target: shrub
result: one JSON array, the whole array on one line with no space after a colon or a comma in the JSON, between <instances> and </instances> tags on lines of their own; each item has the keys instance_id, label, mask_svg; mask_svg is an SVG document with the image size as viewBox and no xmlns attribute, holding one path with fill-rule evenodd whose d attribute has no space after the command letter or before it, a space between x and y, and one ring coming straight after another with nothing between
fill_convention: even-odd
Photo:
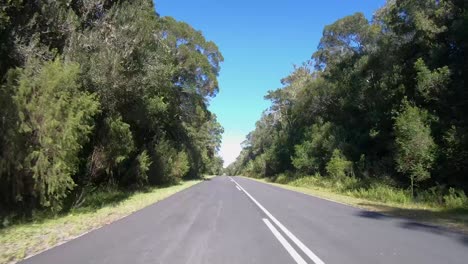
<instances>
[{"instance_id":1,"label":"shrub","mask_svg":"<svg viewBox=\"0 0 468 264\"><path fill-rule=\"evenodd\" d=\"M139 154L136 159L137 163L136 174L136 181L137 185L143 186L144 184L148 182L148 176L147 174L150 168L151 163L152 163L149 156L147 151L145 150Z\"/></svg>"},{"instance_id":2,"label":"shrub","mask_svg":"<svg viewBox=\"0 0 468 264\"><path fill-rule=\"evenodd\" d=\"M428 112L412 105L406 99L403 103L402 110L395 119L394 129L395 135L395 145L396 151L395 160L397 164L397 170L408 175L410 179L410 185L412 196L414 196L414 187L415 183L430 178L430 170L435 160L435 154L436 146L431 135L430 127L427 124Z\"/></svg>"},{"instance_id":3,"label":"shrub","mask_svg":"<svg viewBox=\"0 0 468 264\"><path fill-rule=\"evenodd\" d=\"M329 161L326 166L326 170L329 175L334 178L342 179L348 176L353 176L353 166L352 162L347 160L344 156L339 149L335 149L333 152L331 159Z\"/></svg>"},{"instance_id":4,"label":"shrub","mask_svg":"<svg viewBox=\"0 0 468 264\"><path fill-rule=\"evenodd\" d=\"M444 205L443 197L445 193L446 194L447 190L442 186L438 185L426 189L424 190L419 190L415 193L414 202L429 204L435 206L439 206Z\"/></svg>"},{"instance_id":5,"label":"shrub","mask_svg":"<svg viewBox=\"0 0 468 264\"><path fill-rule=\"evenodd\" d=\"M249 163L247 164L245 172L249 176L257 178L261 178L266 176L266 171L265 154L261 154L263 155L258 156L254 159L249 161Z\"/></svg>"},{"instance_id":6,"label":"shrub","mask_svg":"<svg viewBox=\"0 0 468 264\"><path fill-rule=\"evenodd\" d=\"M321 171L332 154L333 150L338 143L336 139L336 131L330 122L324 122L320 121L311 127L310 131L306 133L306 139L300 144L295 146L295 153L292 159L292 163L295 168L302 173L311 174L316 173Z\"/></svg>"},{"instance_id":7,"label":"shrub","mask_svg":"<svg viewBox=\"0 0 468 264\"><path fill-rule=\"evenodd\" d=\"M75 186L72 176L77 172L80 161L78 155L83 146L87 141L93 127L93 116L99 112L99 103L94 95L82 91L78 82L79 70L79 65L74 63L65 63L58 59L41 64L31 60L24 69L19 69L16 91L14 101L17 107L20 119L19 132L25 140L25 146L21 149L28 152L23 165L32 176L34 180L34 196L38 197L41 205L57 210L61 210L61 202Z\"/></svg>"},{"instance_id":8,"label":"shrub","mask_svg":"<svg viewBox=\"0 0 468 264\"><path fill-rule=\"evenodd\" d=\"M120 175L120 172L126 171L125 166L135 148L133 137L129 124L125 123L120 115L116 114L104 119L100 133L102 139L97 140L98 144L95 145L88 162L88 167L92 182L97 183L107 182L114 185L119 179L114 176Z\"/></svg>"},{"instance_id":9,"label":"shrub","mask_svg":"<svg viewBox=\"0 0 468 264\"><path fill-rule=\"evenodd\" d=\"M443 196L443 199L445 207L452 209L467 207L468 207L468 198L465 193L461 190L457 190L453 188L449 188L449 193Z\"/></svg>"},{"instance_id":10,"label":"shrub","mask_svg":"<svg viewBox=\"0 0 468 264\"><path fill-rule=\"evenodd\" d=\"M179 182L182 178L186 176L190 169L189 158L185 150L179 150L173 146L172 142L166 139L162 139L159 143L155 145L154 151L154 155L153 159L155 160L151 166L155 175L151 175L157 177L156 179L152 179L152 183L175 183Z\"/></svg>"},{"instance_id":11,"label":"shrub","mask_svg":"<svg viewBox=\"0 0 468 264\"><path fill-rule=\"evenodd\" d=\"M190 168L189 161L187 153L183 150L182 150L178 152L174 156L170 158L169 162L168 166L169 165L171 169L169 174L172 179L175 179L176 182L180 181L189 171Z\"/></svg>"},{"instance_id":12,"label":"shrub","mask_svg":"<svg viewBox=\"0 0 468 264\"><path fill-rule=\"evenodd\" d=\"M275 178L274 182L276 183L283 184L287 184L293 180L294 180L294 175L290 172L286 172L278 175Z\"/></svg>"},{"instance_id":13,"label":"shrub","mask_svg":"<svg viewBox=\"0 0 468 264\"><path fill-rule=\"evenodd\" d=\"M129 158L129 154L135 149L134 144L133 137L132 133L130 129L130 125L124 122L121 116L115 116L113 117L109 117L105 119L105 122L107 133L105 140L105 147L107 154L109 158L109 164L111 170L113 165L114 166L118 165L124 161Z\"/></svg>"}]
</instances>

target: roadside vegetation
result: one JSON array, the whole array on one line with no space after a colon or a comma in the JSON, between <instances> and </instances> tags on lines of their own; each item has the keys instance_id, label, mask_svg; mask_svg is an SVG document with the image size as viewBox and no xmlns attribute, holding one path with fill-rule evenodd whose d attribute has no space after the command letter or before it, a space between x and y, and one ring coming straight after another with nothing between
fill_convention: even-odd
<instances>
[{"instance_id":1,"label":"roadside vegetation","mask_svg":"<svg viewBox=\"0 0 468 264\"><path fill-rule=\"evenodd\" d=\"M86 200L79 207L62 214L58 214L54 216L45 212L37 212L32 221L17 222L10 226L0 229L0 263L14 263L28 256L36 254L53 246L63 243L84 233L110 223L167 197L177 192L199 183L202 180L189 180L176 185L161 187L151 187L145 190L131 191L120 190L108 187L95 190L88 195Z\"/></svg>"},{"instance_id":2,"label":"roadside vegetation","mask_svg":"<svg viewBox=\"0 0 468 264\"><path fill-rule=\"evenodd\" d=\"M9 0L0 4L0 207L1 257L3 261L17 253L16 259L88 229L126 214L143 204L149 203L192 182L177 184L192 179L200 179L202 174L219 174L222 168L222 159L217 155L223 131L215 115L208 110L209 101L219 92L217 78L223 58L216 45L188 24L157 15L152 0L59 0L26 1ZM160 189L154 186L176 186ZM59 234L48 234L56 228Z\"/></svg>"},{"instance_id":3,"label":"roadside vegetation","mask_svg":"<svg viewBox=\"0 0 468 264\"><path fill-rule=\"evenodd\" d=\"M441 1L427 0L391 0L375 12L370 22L361 12L347 16L325 27L318 47L311 60L295 68L291 74L281 80L283 87L269 92L264 98L271 100L271 107L265 111L256 126L243 143L243 149L236 161L227 168L226 173L232 175L244 175L290 185L310 188L361 199L402 206L450 212L466 224L468 213L468 131L468 100L464 78L468 72L466 63L463 59L468 39L465 28L467 12L462 1L454 0Z\"/></svg>"},{"instance_id":4,"label":"roadside vegetation","mask_svg":"<svg viewBox=\"0 0 468 264\"><path fill-rule=\"evenodd\" d=\"M454 189L450 189L448 193L443 190L437 190L433 189L420 193L417 198L412 198L410 190L396 187L394 183L386 181L383 182L371 180L371 182L358 179L346 179L343 181L320 176L305 176L287 177L282 174L275 178L255 178L255 180L275 185L284 188L318 197L327 199L372 211L383 213L387 215L407 218L430 224L434 224L450 228L451 229L468 233L468 209L465 205L468 199L465 194Z\"/></svg>"}]
</instances>

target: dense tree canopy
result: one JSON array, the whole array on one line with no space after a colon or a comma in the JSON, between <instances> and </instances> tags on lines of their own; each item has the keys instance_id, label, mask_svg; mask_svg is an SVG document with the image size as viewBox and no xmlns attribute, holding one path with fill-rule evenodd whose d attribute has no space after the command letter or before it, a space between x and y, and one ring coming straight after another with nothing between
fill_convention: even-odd
<instances>
[{"instance_id":1,"label":"dense tree canopy","mask_svg":"<svg viewBox=\"0 0 468 264\"><path fill-rule=\"evenodd\" d=\"M273 104L265 112L243 144L243 149L237 160L228 167L227 173L273 178L281 172L294 178L294 174L370 178L392 177L403 187L417 185L421 188L437 185L468 190L468 97L464 81L467 72L467 64L464 59L467 42L467 11L462 0L393 0L375 12L373 20L369 22L360 12L343 18L325 27L317 50L312 56L312 60L295 69L291 75L283 79L284 87L268 93L267 97Z\"/></svg>"},{"instance_id":2,"label":"dense tree canopy","mask_svg":"<svg viewBox=\"0 0 468 264\"><path fill-rule=\"evenodd\" d=\"M31 1L9 0L0 9L0 215L14 211L29 212L36 208L62 210L87 187L106 185L135 188L150 184L174 183L186 177L198 177L203 173L219 173L222 168L222 159L217 155L223 130L216 118L207 108L209 101L219 90L217 79L223 57L214 43L206 40L201 33L187 24L168 17L159 17L151 0L124 1L108 0L51 0Z\"/></svg>"}]
</instances>

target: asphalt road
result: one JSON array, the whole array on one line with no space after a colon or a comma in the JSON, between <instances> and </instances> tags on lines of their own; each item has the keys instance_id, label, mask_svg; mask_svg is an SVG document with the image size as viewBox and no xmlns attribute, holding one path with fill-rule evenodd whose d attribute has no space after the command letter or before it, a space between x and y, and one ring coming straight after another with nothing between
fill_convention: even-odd
<instances>
[{"instance_id":1,"label":"asphalt road","mask_svg":"<svg viewBox=\"0 0 468 264\"><path fill-rule=\"evenodd\" d=\"M196 185L118 221L28 259L20 263L44 264L61 263L73 264L100 263L167 263L171 264L188 263L317 263L375 264L380 263L468 263L468 237L461 234L399 218L394 218L290 191L244 178L220 176Z\"/></svg>"}]
</instances>

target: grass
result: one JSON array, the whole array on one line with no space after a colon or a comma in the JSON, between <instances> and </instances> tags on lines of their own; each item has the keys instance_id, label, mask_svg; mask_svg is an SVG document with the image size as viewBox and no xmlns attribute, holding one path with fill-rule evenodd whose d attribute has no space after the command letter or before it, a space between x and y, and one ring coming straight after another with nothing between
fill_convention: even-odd
<instances>
[{"instance_id":1,"label":"grass","mask_svg":"<svg viewBox=\"0 0 468 264\"><path fill-rule=\"evenodd\" d=\"M268 179L253 179L255 180L310 195L338 202L352 206L389 215L407 218L430 224L442 226L450 229L468 233L468 207L466 203L466 196L456 194L452 191L446 195L438 197L434 191L430 194L426 191L419 197L412 199L408 191L394 187L388 184L375 182L364 184L355 179L349 179L343 182L324 178L319 176L308 176L285 181L285 177L277 178L280 183L274 182ZM442 204L434 200L442 200L447 203Z\"/></svg>"},{"instance_id":2,"label":"grass","mask_svg":"<svg viewBox=\"0 0 468 264\"><path fill-rule=\"evenodd\" d=\"M38 217L32 222L17 223L7 227L0 229L0 263L15 263L25 258L72 239L84 233L108 224L156 202L168 197L173 194L201 182L201 180L190 180L179 184L167 187L154 188L144 191L130 193L117 190L103 190L92 193L87 196L85 201L79 208L71 210L68 214L51 217ZM205 177L206 180L211 177Z\"/></svg>"}]
</instances>

